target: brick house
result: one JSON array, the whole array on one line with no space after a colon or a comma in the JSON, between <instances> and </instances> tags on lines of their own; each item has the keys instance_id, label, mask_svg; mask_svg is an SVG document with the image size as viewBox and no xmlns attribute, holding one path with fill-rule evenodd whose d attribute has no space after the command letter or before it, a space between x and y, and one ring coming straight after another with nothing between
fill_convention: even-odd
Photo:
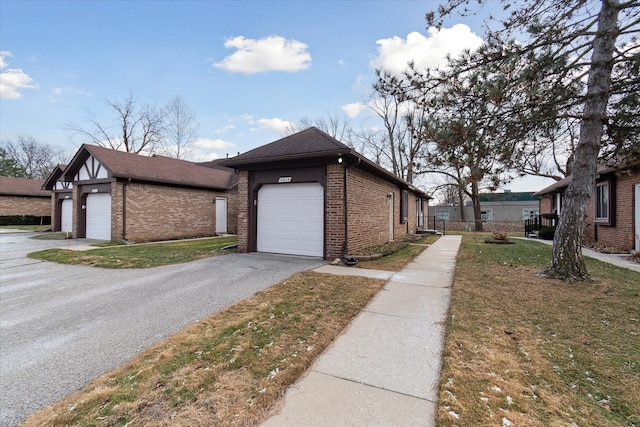
<instances>
[{"instance_id":1,"label":"brick house","mask_svg":"<svg viewBox=\"0 0 640 427\"><path fill-rule=\"evenodd\" d=\"M0 217L9 216L26 216L41 217L47 225L51 216L51 206L50 204L51 192L42 189L44 181L31 179L7 177L0 177Z\"/></svg>"},{"instance_id":2,"label":"brick house","mask_svg":"<svg viewBox=\"0 0 640 427\"><path fill-rule=\"evenodd\" d=\"M311 256L333 259L348 255L357 255L358 251L366 247L386 242L412 234L422 227L431 197L372 162L334 138L313 127L221 162L226 166L235 168L238 172L238 249L243 252L267 252Z\"/></svg>"},{"instance_id":3,"label":"brick house","mask_svg":"<svg viewBox=\"0 0 640 427\"><path fill-rule=\"evenodd\" d=\"M76 153L60 177L62 181L72 183L72 225L74 238L83 237L114 241L129 240L139 242L209 236L235 231L237 177L232 169L219 167L213 168L186 161L160 156L143 156L85 144Z\"/></svg>"},{"instance_id":4,"label":"brick house","mask_svg":"<svg viewBox=\"0 0 640 427\"><path fill-rule=\"evenodd\" d=\"M51 192L51 229L55 232L73 232L73 196L72 192L73 184L62 179L63 173L66 167L64 164L58 164L52 171L48 177L44 182L43 189Z\"/></svg>"},{"instance_id":5,"label":"brick house","mask_svg":"<svg viewBox=\"0 0 640 427\"><path fill-rule=\"evenodd\" d=\"M585 227L585 238L588 243L595 243L625 251L640 250L640 161L608 165L600 165L597 172L595 188L592 194L587 212ZM560 214L565 191L571 181L571 177L567 177L537 192L533 195L539 198L540 214Z\"/></svg>"}]
</instances>

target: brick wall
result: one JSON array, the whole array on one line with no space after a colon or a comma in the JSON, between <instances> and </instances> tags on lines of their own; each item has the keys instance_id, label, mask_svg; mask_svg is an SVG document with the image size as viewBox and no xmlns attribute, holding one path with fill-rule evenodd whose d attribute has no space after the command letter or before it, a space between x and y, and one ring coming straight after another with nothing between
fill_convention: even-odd
<instances>
[{"instance_id":1,"label":"brick wall","mask_svg":"<svg viewBox=\"0 0 640 427\"><path fill-rule=\"evenodd\" d=\"M80 221L85 217L81 211L80 204L81 186L75 184L72 189L73 210L72 213L72 238L79 238L80 235L81 225Z\"/></svg>"},{"instance_id":2,"label":"brick wall","mask_svg":"<svg viewBox=\"0 0 640 427\"><path fill-rule=\"evenodd\" d=\"M539 201L539 213L541 214L548 213L552 213L553 209L552 206L552 197L554 196L542 196Z\"/></svg>"},{"instance_id":3,"label":"brick wall","mask_svg":"<svg viewBox=\"0 0 640 427\"><path fill-rule=\"evenodd\" d=\"M238 252L248 252L249 224L248 210L250 201L248 192L249 190L248 171L240 171L238 175L237 201L236 205L237 219L237 236Z\"/></svg>"},{"instance_id":4,"label":"brick wall","mask_svg":"<svg viewBox=\"0 0 640 427\"><path fill-rule=\"evenodd\" d=\"M120 182L112 182L110 190L111 196L111 241L119 241L126 239L136 241L138 240L129 237L128 231L128 224L124 224L125 218L123 207L123 192L126 191L127 203L128 204L130 197L129 191L135 184ZM153 240L160 240L158 239L141 239L138 241ZM129 217L127 211L126 220L128 221L132 220ZM126 185L126 190L124 189Z\"/></svg>"},{"instance_id":5,"label":"brick wall","mask_svg":"<svg viewBox=\"0 0 640 427\"><path fill-rule=\"evenodd\" d=\"M640 183L640 175L636 173L635 175L626 174L622 174L616 178L615 187L616 191L615 210L615 226L611 226L595 224L593 220L595 215L595 193L592 194L587 213L585 236L588 242L595 242L601 245L617 248L624 251L632 251L635 247L635 223L634 219L635 207L635 185Z\"/></svg>"},{"instance_id":6,"label":"brick wall","mask_svg":"<svg viewBox=\"0 0 640 427\"><path fill-rule=\"evenodd\" d=\"M56 193L52 192L51 197L49 202L51 211L51 230L55 232L60 231L60 226L58 225L60 221L59 217L60 217L61 213L58 208L57 197Z\"/></svg>"},{"instance_id":7,"label":"brick wall","mask_svg":"<svg viewBox=\"0 0 640 427\"><path fill-rule=\"evenodd\" d=\"M393 239L399 239L415 233L417 220L415 194L410 192L408 202L408 222L401 222L400 214L401 198L401 192L398 187L359 169L352 168L348 170L349 175L348 180L348 230L349 252L356 255L359 250L371 246L384 243L390 241L389 206L391 199L387 197L389 193L393 193Z\"/></svg>"},{"instance_id":8,"label":"brick wall","mask_svg":"<svg viewBox=\"0 0 640 427\"><path fill-rule=\"evenodd\" d=\"M123 190L123 182L112 183L112 240L152 241L215 235L215 205L213 201L216 197L226 197L229 201L228 205L235 206L235 194L224 193L207 190L178 188L165 186L134 183L127 183ZM126 224L123 224L123 191L126 192L125 210ZM232 224L235 229L235 221L228 220L228 224ZM229 212L233 217L234 211L229 208Z\"/></svg>"},{"instance_id":9,"label":"brick wall","mask_svg":"<svg viewBox=\"0 0 640 427\"><path fill-rule=\"evenodd\" d=\"M51 216L51 201L49 197L38 197L16 196L0 196L0 216L20 216L24 215L35 216Z\"/></svg>"},{"instance_id":10,"label":"brick wall","mask_svg":"<svg viewBox=\"0 0 640 427\"><path fill-rule=\"evenodd\" d=\"M327 175L325 191L326 197L325 228L325 238L326 258L329 259L341 258L343 254L344 242L345 238L344 231L344 166L341 164L329 164L327 167Z\"/></svg>"}]
</instances>

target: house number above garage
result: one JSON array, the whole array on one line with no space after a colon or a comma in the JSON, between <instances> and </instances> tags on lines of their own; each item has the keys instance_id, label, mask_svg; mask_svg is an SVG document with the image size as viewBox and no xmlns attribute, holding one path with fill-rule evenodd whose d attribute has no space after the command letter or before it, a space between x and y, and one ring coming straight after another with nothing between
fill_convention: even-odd
<instances>
[{"instance_id":1,"label":"house number above garage","mask_svg":"<svg viewBox=\"0 0 640 427\"><path fill-rule=\"evenodd\" d=\"M92 156L89 156L85 162L74 177L74 181L79 181L93 179L97 179L108 178L108 174L107 170L103 167L101 163Z\"/></svg>"},{"instance_id":2,"label":"house number above garage","mask_svg":"<svg viewBox=\"0 0 640 427\"><path fill-rule=\"evenodd\" d=\"M278 181L278 183L290 183L292 181L292 177L280 177Z\"/></svg>"}]
</instances>

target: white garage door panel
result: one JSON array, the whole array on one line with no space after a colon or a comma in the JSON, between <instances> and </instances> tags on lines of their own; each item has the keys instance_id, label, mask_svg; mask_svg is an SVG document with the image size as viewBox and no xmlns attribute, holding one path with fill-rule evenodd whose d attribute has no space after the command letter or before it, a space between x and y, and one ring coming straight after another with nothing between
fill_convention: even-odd
<instances>
[{"instance_id":1,"label":"white garage door panel","mask_svg":"<svg viewBox=\"0 0 640 427\"><path fill-rule=\"evenodd\" d=\"M88 195L86 199L86 237L89 238L104 240L111 240L111 197L109 193L97 193Z\"/></svg>"},{"instance_id":2,"label":"white garage door panel","mask_svg":"<svg viewBox=\"0 0 640 427\"><path fill-rule=\"evenodd\" d=\"M62 201L61 210L61 232L72 232L72 226L73 226L72 222L73 214L72 216L73 200L71 199L66 199Z\"/></svg>"},{"instance_id":3,"label":"white garage door panel","mask_svg":"<svg viewBox=\"0 0 640 427\"><path fill-rule=\"evenodd\" d=\"M268 252L322 257L324 253L324 188L318 183L306 183L304 184L293 184L265 185L258 192L257 251L262 252Z\"/></svg>"}]
</instances>

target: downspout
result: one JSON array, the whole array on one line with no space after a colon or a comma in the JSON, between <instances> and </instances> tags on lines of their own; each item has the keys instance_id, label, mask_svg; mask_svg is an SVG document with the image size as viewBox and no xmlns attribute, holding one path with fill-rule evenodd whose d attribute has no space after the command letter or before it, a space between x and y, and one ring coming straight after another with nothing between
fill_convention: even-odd
<instances>
[{"instance_id":1,"label":"downspout","mask_svg":"<svg viewBox=\"0 0 640 427\"><path fill-rule=\"evenodd\" d=\"M122 240L126 240L126 199L127 201L126 194L126 189L127 183L131 183L131 178L127 179L129 180L123 182L123 191L122 198L123 196L122 209Z\"/></svg>"},{"instance_id":2,"label":"downspout","mask_svg":"<svg viewBox=\"0 0 640 427\"><path fill-rule=\"evenodd\" d=\"M344 237L343 258L346 264L350 266L358 263L357 259L352 256L348 254L348 171L349 167L359 165L362 160L358 157L356 163L352 164L345 164L344 169L344 188L343 195L344 199L343 203L344 209Z\"/></svg>"}]
</instances>

